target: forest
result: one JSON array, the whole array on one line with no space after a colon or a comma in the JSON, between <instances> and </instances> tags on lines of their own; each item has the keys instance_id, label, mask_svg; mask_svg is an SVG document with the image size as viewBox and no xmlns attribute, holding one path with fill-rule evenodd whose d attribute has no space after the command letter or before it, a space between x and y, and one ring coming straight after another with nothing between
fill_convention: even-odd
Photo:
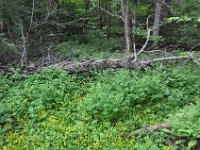
<instances>
[{"instance_id":1,"label":"forest","mask_svg":"<svg viewBox=\"0 0 200 150\"><path fill-rule=\"evenodd\" d=\"M194 0L0 0L0 150L98 150L200 150L200 0Z\"/></svg>"}]
</instances>

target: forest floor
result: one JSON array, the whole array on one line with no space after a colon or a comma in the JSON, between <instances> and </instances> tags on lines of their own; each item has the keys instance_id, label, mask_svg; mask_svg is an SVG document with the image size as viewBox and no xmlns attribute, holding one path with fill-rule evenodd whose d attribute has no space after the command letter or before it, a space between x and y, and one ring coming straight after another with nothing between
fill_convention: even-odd
<instances>
[{"instance_id":1,"label":"forest floor","mask_svg":"<svg viewBox=\"0 0 200 150\"><path fill-rule=\"evenodd\" d=\"M69 74L63 70L53 69L48 69L44 70L40 73L35 73L30 75L17 73L8 73L0 77L0 117L0 149L64 149L121 149L151 150L162 149L188 149L192 148L197 149L198 143L200 136L200 89L200 69L194 65L185 63L178 63L173 65L157 63L153 68L148 68L145 70L126 70L122 69L116 70L95 71L88 73L83 73ZM158 125L163 123L168 123L172 125L172 129L162 129L155 132L144 131L129 138L120 137L123 134L127 134L134 130L153 125Z\"/></svg>"}]
</instances>

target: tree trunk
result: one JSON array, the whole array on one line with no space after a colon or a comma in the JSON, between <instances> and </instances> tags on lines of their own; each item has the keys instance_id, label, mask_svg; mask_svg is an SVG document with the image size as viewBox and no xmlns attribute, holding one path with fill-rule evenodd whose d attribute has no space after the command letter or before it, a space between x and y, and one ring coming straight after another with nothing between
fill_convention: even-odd
<instances>
[{"instance_id":1,"label":"tree trunk","mask_svg":"<svg viewBox=\"0 0 200 150\"><path fill-rule=\"evenodd\" d=\"M85 37L86 33L86 27L87 21L86 20L89 6L89 0L84 0L84 4L85 10L83 20L83 34Z\"/></svg>"},{"instance_id":2,"label":"tree trunk","mask_svg":"<svg viewBox=\"0 0 200 150\"><path fill-rule=\"evenodd\" d=\"M110 38L111 34L111 19L110 15L108 15L106 21L107 19L107 36L108 34L107 38ZM106 5L109 12L111 11L111 4L109 3Z\"/></svg>"},{"instance_id":3,"label":"tree trunk","mask_svg":"<svg viewBox=\"0 0 200 150\"><path fill-rule=\"evenodd\" d=\"M133 8L132 21L132 46L131 46L133 50L134 48L134 51L136 51L135 48L135 42L136 44L135 37L136 24L137 10L137 0L132 0L133 4Z\"/></svg>"},{"instance_id":4,"label":"tree trunk","mask_svg":"<svg viewBox=\"0 0 200 150\"><path fill-rule=\"evenodd\" d=\"M23 50L22 50L20 62L21 66L26 66L27 64L27 48L26 37L24 31L23 23L21 19L20 18L19 28L20 26L21 34L22 44Z\"/></svg>"},{"instance_id":5,"label":"tree trunk","mask_svg":"<svg viewBox=\"0 0 200 150\"><path fill-rule=\"evenodd\" d=\"M129 32L130 34L129 23L129 7L130 1L128 0L121 0L121 8L123 16L124 30L125 41L126 51L129 52L130 50L130 37Z\"/></svg>"},{"instance_id":6,"label":"tree trunk","mask_svg":"<svg viewBox=\"0 0 200 150\"><path fill-rule=\"evenodd\" d=\"M48 66L50 67L63 69L71 73L80 72L87 72L96 69L114 69L121 68L132 69L139 68L144 69L150 65L151 64L158 62L165 62L178 61L189 60L193 62L198 65L200 65L200 64L198 64L194 61L195 57L191 55L186 55L188 56L175 56L158 58L150 59L139 61L132 61L132 56L130 57L126 57L119 59L111 59L113 58L108 59L94 60L90 60L82 62L64 62ZM45 69L47 67L25 67L20 70L24 73L28 73L39 72Z\"/></svg>"},{"instance_id":7,"label":"tree trunk","mask_svg":"<svg viewBox=\"0 0 200 150\"><path fill-rule=\"evenodd\" d=\"M154 28L155 30L153 32L153 36L159 36L159 27L161 15L161 9L162 5L161 1L163 0L156 0L155 14L154 21ZM154 44L154 48L158 48L158 41L155 41Z\"/></svg>"},{"instance_id":8,"label":"tree trunk","mask_svg":"<svg viewBox=\"0 0 200 150\"><path fill-rule=\"evenodd\" d=\"M3 25L4 27L3 21L0 21L0 32L3 32Z\"/></svg>"}]
</instances>

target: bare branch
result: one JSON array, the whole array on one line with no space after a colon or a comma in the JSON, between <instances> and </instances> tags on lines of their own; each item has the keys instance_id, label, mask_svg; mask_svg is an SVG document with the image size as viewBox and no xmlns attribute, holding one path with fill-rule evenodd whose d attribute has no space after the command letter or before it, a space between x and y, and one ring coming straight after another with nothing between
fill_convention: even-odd
<instances>
[{"instance_id":1,"label":"bare branch","mask_svg":"<svg viewBox=\"0 0 200 150\"><path fill-rule=\"evenodd\" d=\"M156 29L152 28L154 29L149 29L149 18L152 16L148 16L147 19L146 23L147 33L147 37L145 42L143 46L137 54L137 57L144 51L148 44L150 37L152 31ZM135 60L136 62L136 59Z\"/></svg>"},{"instance_id":2,"label":"bare branch","mask_svg":"<svg viewBox=\"0 0 200 150\"><path fill-rule=\"evenodd\" d=\"M159 50L153 50L151 51L145 51L142 53L148 54L161 52L163 51Z\"/></svg>"},{"instance_id":3,"label":"bare branch","mask_svg":"<svg viewBox=\"0 0 200 150\"><path fill-rule=\"evenodd\" d=\"M156 58L144 61L140 61L140 63L143 63L141 64L146 65L157 62L166 61L181 60L193 60L194 58L194 56L190 54L191 55L181 56L174 56L168 57Z\"/></svg>"}]
</instances>

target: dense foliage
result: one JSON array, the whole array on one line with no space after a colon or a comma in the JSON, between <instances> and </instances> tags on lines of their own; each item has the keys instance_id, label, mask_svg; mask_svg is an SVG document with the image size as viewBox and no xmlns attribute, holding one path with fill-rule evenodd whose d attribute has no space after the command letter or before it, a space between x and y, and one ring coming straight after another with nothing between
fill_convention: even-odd
<instances>
[{"instance_id":1,"label":"dense foliage","mask_svg":"<svg viewBox=\"0 0 200 150\"><path fill-rule=\"evenodd\" d=\"M200 144L200 55L199 51L200 47L200 0L194 0L80 0L0 0L0 150L48 149L57 150L67 149L72 150L92 149L125 150L133 149L140 150L200 150ZM158 127L166 123L171 128L164 128L151 132L149 127ZM142 131L130 137L124 136L134 130Z\"/></svg>"},{"instance_id":2,"label":"dense foliage","mask_svg":"<svg viewBox=\"0 0 200 150\"><path fill-rule=\"evenodd\" d=\"M1 118L0 123L0 146L4 149L142 149L150 149L154 150L159 149L185 149L188 147L194 147L197 143L200 136L199 119L200 85L199 70L195 71L193 66L186 65L178 67L171 66L166 69L166 66L156 68L155 70L146 70L144 73L139 70L133 71L121 70L113 72L109 71L105 71L101 72L97 71L93 73L83 75L79 74L71 75L61 70L48 69L39 74L28 75L14 74L8 74L0 77L0 104L1 108L0 113ZM122 133L150 125L159 124L166 121L173 125L173 130L166 130L153 133L144 133L134 136L129 139L119 137Z\"/></svg>"}]
</instances>

